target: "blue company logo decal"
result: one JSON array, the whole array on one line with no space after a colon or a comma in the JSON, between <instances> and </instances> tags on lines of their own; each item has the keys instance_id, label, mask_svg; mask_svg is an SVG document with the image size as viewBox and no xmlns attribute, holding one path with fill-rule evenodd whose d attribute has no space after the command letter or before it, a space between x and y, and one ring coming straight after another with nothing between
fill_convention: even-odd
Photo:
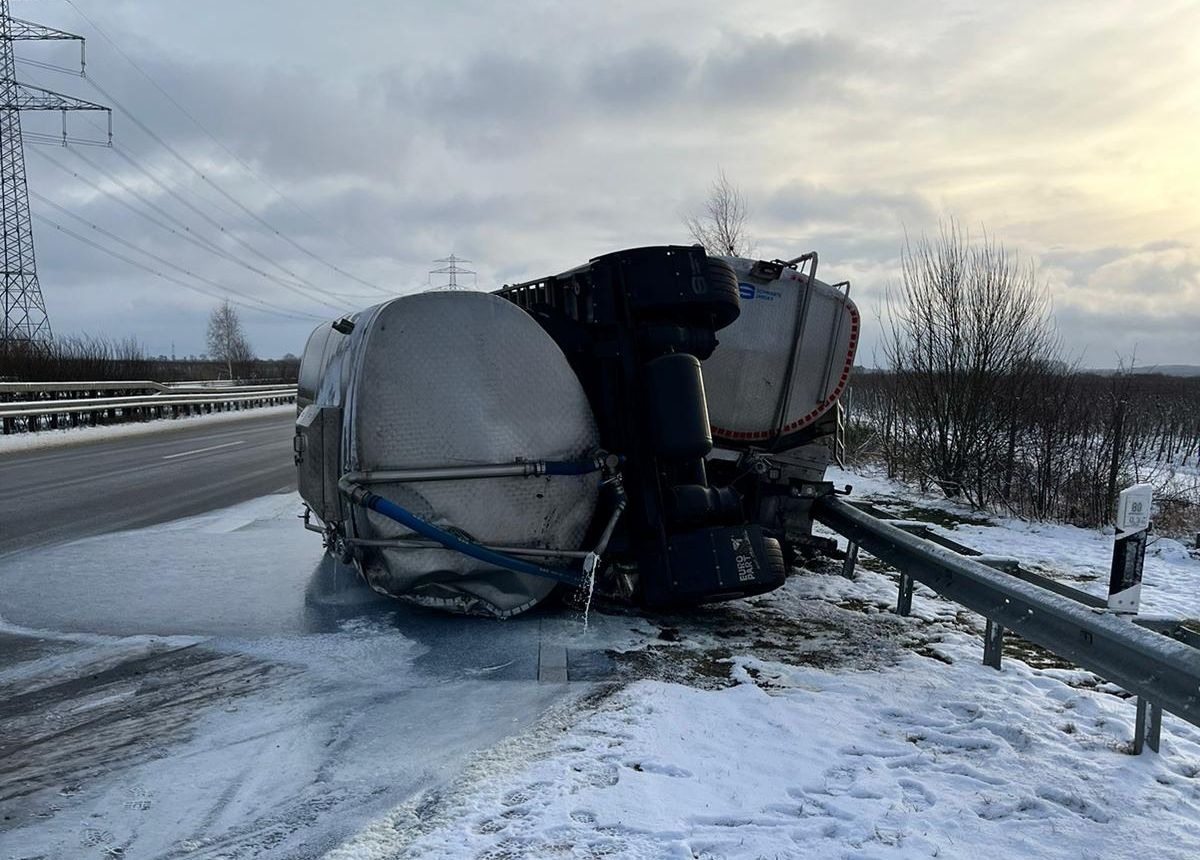
<instances>
[{"instance_id":1,"label":"blue company logo decal","mask_svg":"<svg viewBox=\"0 0 1200 860\"><path fill-rule=\"evenodd\" d=\"M773 301L781 297L779 292L770 290L747 283L739 282L739 297L743 300L756 300Z\"/></svg>"}]
</instances>

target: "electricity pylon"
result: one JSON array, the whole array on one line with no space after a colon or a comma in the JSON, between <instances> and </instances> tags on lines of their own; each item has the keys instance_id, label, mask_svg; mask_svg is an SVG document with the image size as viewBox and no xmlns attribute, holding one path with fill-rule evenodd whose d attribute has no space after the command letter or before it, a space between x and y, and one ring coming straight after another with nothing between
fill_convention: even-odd
<instances>
[{"instance_id":1,"label":"electricity pylon","mask_svg":"<svg viewBox=\"0 0 1200 860\"><path fill-rule=\"evenodd\" d=\"M91 110L108 112L110 144L111 140L111 110L104 106L16 81L14 42L20 40L77 40L80 44L80 74L85 73L83 37L9 16L9 0L0 0L0 225L2 229L0 256L0 353L19 343L46 344L52 334L37 276L22 139L20 114L22 110L61 111L63 121L63 145L67 143L66 116L67 111Z\"/></svg>"},{"instance_id":2,"label":"electricity pylon","mask_svg":"<svg viewBox=\"0 0 1200 860\"><path fill-rule=\"evenodd\" d=\"M453 253L448 257L435 260L436 263L447 263L447 266L434 269L429 272L431 290L459 290L458 275L470 275L474 276L478 273L471 270L460 268L457 263L468 263L472 261L461 258L457 258ZM447 284L432 284L432 275L444 274L450 276Z\"/></svg>"}]
</instances>

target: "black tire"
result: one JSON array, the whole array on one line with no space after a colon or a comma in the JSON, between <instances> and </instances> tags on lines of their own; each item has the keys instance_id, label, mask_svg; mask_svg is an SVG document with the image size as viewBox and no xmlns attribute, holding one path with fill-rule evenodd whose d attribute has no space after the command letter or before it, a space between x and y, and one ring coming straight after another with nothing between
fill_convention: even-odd
<instances>
[{"instance_id":1,"label":"black tire","mask_svg":"<svg viewBox=\"0 0 1200 860\"><path fill-rule=\"evenodd\" d=\"M764 555L763 560L767 573L772 581L782 582L786 576L788 568L785 559L784 552L779 541L774 538L763 536Z\"/></svg>"},{"instance_id":2,"label":"black tire","mask_svg":"<svg viewBox=\"0 0 1200 860\"><path fill-rule=\"evenodd\" d=\"M738 282L736 274L732 267L723 260L708 256L706 278L709 288L709 298L715 329L721 329L735 321L740 314L740 303Z\"/></svg>"}]
</instances>

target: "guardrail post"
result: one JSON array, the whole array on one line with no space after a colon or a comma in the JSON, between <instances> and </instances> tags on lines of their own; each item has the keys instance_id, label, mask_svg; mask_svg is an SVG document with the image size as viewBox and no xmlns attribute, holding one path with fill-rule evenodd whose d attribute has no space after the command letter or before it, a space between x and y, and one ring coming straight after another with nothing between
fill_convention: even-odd
<instances>
[{"instance_id":1,"label":"guardrail post","mask_svg":"<svg viewBox=\"0 0 1200 860\"><path fill-rule=\"evenodd\" d=\"M913 578L901 570L900 574L898 598L897 603L896 614L903 616L908 616L911 612L912 601L914 586L914 582Z\"/></svg>"},{"instance_id":2,"label":"guardrail post","mask_svg":"<svg viewBox=\"0 0 1200 860\"><path fill-rule=\"evenodd\" d=\"M1004 627L990 619L986 619L986 624L984 636L984 651L983 664L997 670L1001 669L1003 642L1005 631Z\"/></svg>"},{"instance_id":3,"label":"guardrail post","mask_svg":"<svg viewBox=\"0 0 1200 860\"><path fill-rule=\"evenodd\" d=\"M858 543L850 539L847 544L846 555L841 574L845 578L850 579L854 578L859 549Z\"/></svg>"},{"instance_id":4,"label":"guardrail post","mask_svg":"<svg viewBox=\"0 0 1200 860\"><path fill-rule=\"evenodd\" d=\"M1133 751L1134 755L1141 755L1147 746L1157 754L1160 750L1162 708L1139 695L1136 704L1137 705Z\"/></svg>"}]
</instances>

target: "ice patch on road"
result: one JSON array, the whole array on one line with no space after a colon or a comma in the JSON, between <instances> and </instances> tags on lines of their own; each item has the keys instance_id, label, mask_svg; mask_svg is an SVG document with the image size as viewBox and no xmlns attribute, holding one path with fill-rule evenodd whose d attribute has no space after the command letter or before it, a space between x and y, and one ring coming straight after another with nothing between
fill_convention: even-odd
<instances>
[{"instance_id":1,"label":"ice patch on road","mask_svg":"<svg viewBox=\"0 0 1200 860\"><path fill-rule=\"evenodd\" d=\"M288 492L184 520L22 552L0 562L0 600L8 617L29 623L0 625L0 696L0 857L312 857L334 847L405 799L454 780L469 756L527 728L567 691L586 687L536 683L540 627L537 617L497 622L438 614L382 598L364 585L356 573L324 556L319 536L302 530L299 497Z\"/></svg>"},{"instance_id":2,"label":"ice patch on road","mask_svg":"<svg viewBox=\"0 0 1200 860\"><path fill-rule=\"evenodd\" d=\"M301 528L300 522L306 505L295 491L264 496L209 513L174 521L125 534L134 535L158 532L178 532L224 534L253 526L274 527L284 520L289 531ZM319 547L319 537L312 535L312 545ZM298 537L307 538L307 534L302 532Z\"/></svg>"},{"instance_id":3,"label":"ice patch on road","mask_svg":"<svg viewBox=\"0 0 1200 860\"><path fill-rule=\"evenodd\" d=\"M0 561L0 610L10 621L24 626L65 631L98 631L115 634L190 635L264 635L296 629L301 624L322 624L321 607L305 597L313 583L328 580L318 572L324 557L320 536L304 530L299 518L303 506L296 492L261 497L215 512L130 531L100 535L7 556Z\"/></svg>"}]
</instances>

